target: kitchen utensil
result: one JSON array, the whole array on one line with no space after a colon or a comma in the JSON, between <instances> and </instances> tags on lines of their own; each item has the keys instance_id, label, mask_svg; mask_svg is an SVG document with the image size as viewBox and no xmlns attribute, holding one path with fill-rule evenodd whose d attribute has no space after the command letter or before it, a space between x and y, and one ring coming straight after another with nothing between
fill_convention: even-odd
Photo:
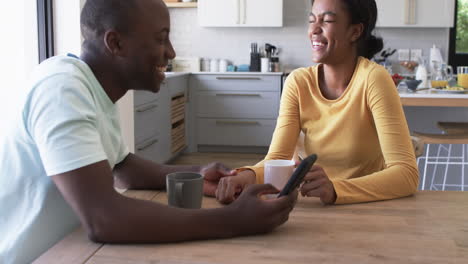
<instances>
[{"instance_id":1,"label":"kitchen utensil","mask_svg":"<svg viewBox=\"0 0 468 264\"><path fill-rule=\"evenodd\" d=\"M265 58L261 58L261 72L268 72L269 70L269 65L270 59L267 57L263 57Z\"/></svg>"},{"instance_id":2,"label":"kitchen utensil","mask_svg":"<svg viewBox=\"0 0 468 264\"><path fill-rule=\"evenodd\" d=\"M431 78L431 84L432 88L442 87L446 87L453 78L453 71L452 67L444 63L440 63L437 61L433 61L433 70Z\"/></svg>"}]
</instances>

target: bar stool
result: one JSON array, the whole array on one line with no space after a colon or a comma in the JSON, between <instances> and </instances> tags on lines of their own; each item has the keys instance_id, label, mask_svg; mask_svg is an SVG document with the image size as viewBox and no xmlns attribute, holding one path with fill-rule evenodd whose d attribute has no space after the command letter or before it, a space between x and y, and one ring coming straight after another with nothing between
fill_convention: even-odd
<instances>
[{"instance_id":1,"label":"bar stool","mask_svg":"<svg viewBox=\"0 0 468 264\"><path fill-rule=\"evenodd\" d=\"M418 157L417 161L419 166L420 161L424 159L425 161L422 182L422 190L425 190L425 185L428 165L433 163L434 167L432 174L431 184L429 189L434 190L440 190L436 187L441 187L441 190L445 190L448 187L460 187L463 192L466 187L464 183L465 171L465 165L468 165L467 157L468 133L468 123L452 122L438 122L438 127L442 129L445 134L434 134L415 132L412 134L424 142L427 147L425 156ZM447 177L449 165L461 165L461 185L451 184L447 184ZM441 184L434 183L435 179L435 175L438 165L445 165L445 169L443 181ZM452 156L452 146L455 144L462 144L462 152L461 156ZM429 156L431 144L438 144L437 156ZM448 152L446 156L441 156L442 151Z\"/></svg>"}]
</instances>

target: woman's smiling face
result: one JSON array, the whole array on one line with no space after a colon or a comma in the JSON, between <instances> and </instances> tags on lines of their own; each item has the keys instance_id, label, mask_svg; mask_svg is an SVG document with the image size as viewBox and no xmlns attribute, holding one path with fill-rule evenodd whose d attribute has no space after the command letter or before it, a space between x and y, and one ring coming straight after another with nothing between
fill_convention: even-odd
<instances>
[{"instance_id":1,"label":"woman's smiling face","mask_svg":"<svg viewBox=\"0 0 468 264\"><path fill-rule=\"evenodd\" d=\"M356 42L359 38L360 34L360 24L351 24L351 19L350 15L346 9L342 0L315 0L313 4L312 9L309 15L309 25L308 34L312 47L312 60L317 63L329 63L331 64L338 63L348 56L356 54L357 50Z\"/></svg>"}]
</instances>

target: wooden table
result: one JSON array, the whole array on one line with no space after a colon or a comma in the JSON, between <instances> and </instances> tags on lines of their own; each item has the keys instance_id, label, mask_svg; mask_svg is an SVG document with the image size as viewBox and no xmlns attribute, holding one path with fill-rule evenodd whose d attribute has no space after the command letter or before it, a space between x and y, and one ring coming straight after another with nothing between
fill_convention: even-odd
<instances>
[{"instance_id":1,"label":"wooden table","mask_svg":"<svg viewBox=\"0 0 468 264\"><path fill-rule=\"evenodd\" d=\"M400 93L401 102L405 106L429 106L434 107L432 106L441 107L468 107L468 94L447 94L431 93L427 91L422 91L415 93Z\"/></svg>"},{"instance_id":2,"label":"wooden table","mask_svg":"<svg viewBox=\"0 0 468 264\"><path fill-rule=\"evenodd\" d=\"M414 196L390 201L338 206L322 206L317 199L306 198L300 199L288 222L271 233L264 235L218 240L213 240L166 244L126 245L116 245L98 244L90 242L81 228L73 232L40 257L33 263L68 263L120 264L137 263L143 264L164 263L178 264L201 263L263 263L267 264L284 263L410 263L468 263L468 192L437 192L423 191ZM147 191L132 191L125 194L129 196L166 203L166 193ZM215 200L207 198L203 202L203 207L209 208L220 206Z\"/></svg>"}]
</instances>

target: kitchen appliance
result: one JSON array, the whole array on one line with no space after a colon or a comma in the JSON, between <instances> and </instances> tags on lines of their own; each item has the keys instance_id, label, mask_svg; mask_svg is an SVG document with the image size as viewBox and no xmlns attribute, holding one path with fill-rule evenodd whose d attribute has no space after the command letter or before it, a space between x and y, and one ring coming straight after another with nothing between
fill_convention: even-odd
<instances>
[{"instance_id":1,"label":"kitchen appliance","mask_svg":"<svg viewBox=\"0 0 468 264\"><path fill-rule=\"evenodd\" d=\"M416 80L421 80L421 82L417 88L428 88L429 86L428 78L428 74L425 61L423 58L420 58L419 60L419 64L416 70L415 77Z\"/></svg>"}]
</instances>

